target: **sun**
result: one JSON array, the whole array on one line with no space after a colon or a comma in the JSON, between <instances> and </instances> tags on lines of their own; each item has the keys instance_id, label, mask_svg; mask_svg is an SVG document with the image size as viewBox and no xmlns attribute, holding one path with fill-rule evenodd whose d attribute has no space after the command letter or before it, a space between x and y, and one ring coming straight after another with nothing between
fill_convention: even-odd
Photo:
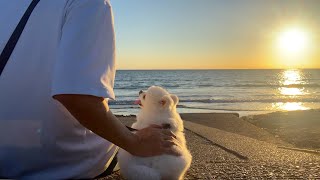
<instances>
[{"instance_id":1,"label":"sun","mask_svg":"<svg viewBox=\"0 0 320 180\"><path fill-rule=\"evenodd\" d=\"M301 29L303 28L294 27L290 27L279 33L277 40L277 45L279 52L282 56L287 57L295 58L300 57L305 54L309 46L309 36L306 30Z\"/></svg>"}]
</instances>

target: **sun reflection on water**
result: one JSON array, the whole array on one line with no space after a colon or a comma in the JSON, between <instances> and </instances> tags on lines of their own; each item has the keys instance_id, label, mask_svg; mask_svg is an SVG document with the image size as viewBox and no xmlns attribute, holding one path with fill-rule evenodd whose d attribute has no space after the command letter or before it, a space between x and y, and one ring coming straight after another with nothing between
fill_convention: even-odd
<instances>
[{"instance_id":1,"label":"sun reflection on water","mask_svg":"<svg viewBox=\"0 0 320 180\"><path fill-rule=\"evenodd\" d=\"M282 72L279 83L281 87L282 86L286 86L278 88L279 91L281 95L290 96L296 96L308 94L309 93L305 92L303 87L300 88L296 87L291 87L294 86L299 86L299 87L304 84L302 72L298 70L286 70Z\"/></svg>"},{"instance_id":2,"label":"sun reflection on water","mask_svg":"<svg viewBox=\"0 0 320 180\"><path fill-rule=\"evenodd\" d=\"M285 70L282 74L282 81L281 79L280 84L284 85L301 84L302 76L300 71L298 70Z\"/></svg>"},{"instance_id":3,"label":"sun reflection on water","mask_svg":"<svg viewBox=\"0 0 320 180\"><path fill-rule=\"evenodd\" d=\"M291 96L295 96L307 94L308 93L304 92L304 88L290 88L282 87L280 88L279 89L280 93L283 95Z\"/></svg>"},{"instance_id":4,"label":"sun reflection on water","mask_svg":"<svg viewBox=\"0 0 320 180\"><path fill-rule=\"evenodd\" d=\"M281 103L276 103L272 104L272 106L274 109L278 109L287 111L302 110L306 110L310 109L310 108L303 106L303 104L299 102L289 102L285 103L279 102Z\"/></svg>"},{"instance_id":5,"label":"sun reflection on water","mask_svg":"<svg viewBox=\"0 0 320 180\"><path fill-rule=\"evenodd\" d=\"M298 96L301 98L303 96L308 94L309 93L305 91L305 88L301 85L305 84L305 82L303 78L303 73L299 70L285 70L280 74L280 78L279 83L280 87L278 89L279 95L287 97L286 99L290 101L296 101ZM279 103L274 103L272 104L272 108L282 110L288 111L299 110L306 110L311 109L303 105L303 103L299 102L277 102Z\"/></svg>"}]
</instances>

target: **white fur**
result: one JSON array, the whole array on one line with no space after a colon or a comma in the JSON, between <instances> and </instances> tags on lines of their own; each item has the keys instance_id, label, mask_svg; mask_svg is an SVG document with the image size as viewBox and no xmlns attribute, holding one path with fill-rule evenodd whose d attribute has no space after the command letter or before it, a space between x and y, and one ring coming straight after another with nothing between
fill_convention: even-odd
<instances>
[{"instance_id":1,"label":"white fur","mask_svg":"<svg viewBox=\"0 0 320 180\"><path fill-rule=\"evenodd\" d=\"M119 161L121 175L125 178L131 180L158 180L162 179L179 180L183 178L191 163L192 157L186 146L186 142L183 130L183 122L176 110L176 106L178 103L178 97L170 94L164 89L160 87L152 86L147 91L142 93L139 97L141 101L141 109L137 116L137 121L132 126L133 128L140 129L147 127L152 124L162 125L167 123L171 125L170 129L181 143L182 149L175 146L171 147L177 149L181 154L181 156L164 155L149 157L146 158L134 156L122 149L118 152L118 163Z\"/></svg>"}]
</instances>

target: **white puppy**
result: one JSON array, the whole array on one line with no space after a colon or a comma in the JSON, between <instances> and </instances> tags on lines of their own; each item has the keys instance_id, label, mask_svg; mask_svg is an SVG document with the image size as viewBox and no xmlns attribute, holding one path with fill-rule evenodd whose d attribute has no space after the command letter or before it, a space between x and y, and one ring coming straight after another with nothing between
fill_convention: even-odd
<instances>
[{"instance_id":1,"label":"white puppy","mask_svg":"<svg viewBox=\"0 0 320 180\"><path fill-rule=\"evenodd\" d=\"M182 149L175 146L171 147L180 152L182 156L164 155L149 157L140 157L134 156L122 149L118 152L118 163L119 161L121 175L125 178L131 180L158 180L162 179L179 180L183 178L191 163L192 157L186 146L186 142L183 130L184 130L183 123L180 116L176 111L176 107L178 103L178 96L170 94L164 89L156 86L152 86L145 92L140 91L138 103L141 107L141 109L137 116L137 121L132 126L132 128L141 129L149 126L153 124L161 125L166 124L181 143Z\"/></svg>"}]
</instances>

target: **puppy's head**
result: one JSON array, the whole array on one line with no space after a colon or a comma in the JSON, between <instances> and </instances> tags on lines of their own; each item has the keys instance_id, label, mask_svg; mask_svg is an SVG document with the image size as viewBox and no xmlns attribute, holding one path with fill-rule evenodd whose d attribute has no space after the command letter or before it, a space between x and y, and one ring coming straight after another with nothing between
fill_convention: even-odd
<instances>
[{"instance_id":1,"label":"puppy's head","mask_svg":"<svg viewBox=\"0 0 320 180\"><path fill-rule=\"evenodd\" d=\"M140 91L139 94L139 100L136 101L136 104L139 104L143 111L144 110L152 110L157 109L161 110L168 109L170 110L176 108L177 105L179 101L177 96L172 94L170 94L164 89L160 87L156 86L152 86L146 91Z\"/></svg>"}]
</instances>

